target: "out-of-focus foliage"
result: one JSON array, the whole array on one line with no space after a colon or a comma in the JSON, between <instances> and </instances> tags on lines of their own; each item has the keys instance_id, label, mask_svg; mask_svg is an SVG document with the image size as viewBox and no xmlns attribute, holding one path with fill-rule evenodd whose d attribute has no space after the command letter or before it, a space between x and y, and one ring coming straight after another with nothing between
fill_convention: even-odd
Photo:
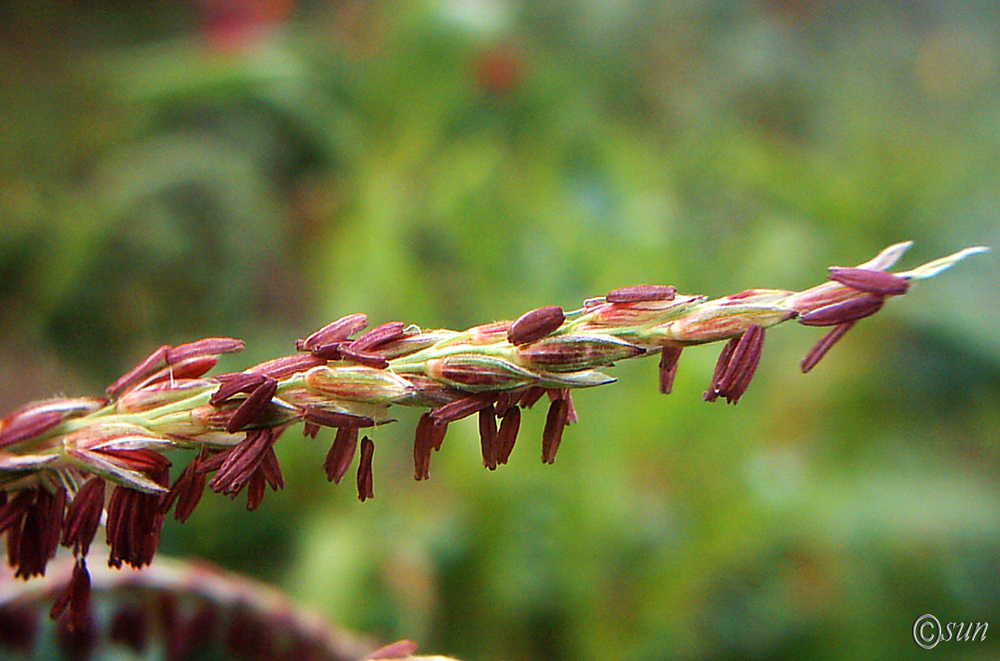
<instances>
[{"instance_id":1,"label":"out-of-focus foliage","mask_svg":"<svg viewBox=\"0 0 1000 661\"><path fill-rule=\"evenodd\" d=\"M55 392L93 394L152 348L211 335L236 335L249 343L232 368L290 352L294 339L349 311L430 326L464 327L642 282L671 283L684 292L720 295L751 287L807 287L823 279L827 265L858 263L896 240L917 241L907 266L972 244L1000 245L1000 9L992 3L730 2L518 2L511 0L129 3L49 1L7 4L0 14L0 397L4 410ZM474 423L454 425L425 482L413 482L409 446L416 415L376 431L375 500L361 505L350 488L326 485L320 464L330 438L283 437L278 449L289 487L255 512L210 495L188 523L166 528L165 552L201 556L272 581L352 629L467 659L911 658L917 651L910 629L919 615L1000 627L1000 340L996 335L998 266L994 252L926 284L853 332L807 377L796 363L818 334L792 325L772 331L756 381L738 408L701 402L717 351L709 347L685 352L672 396L657 395L653 362L618 367L620 382L576 397L581 423L568 429L556 466L541 466L538 445L544 411L528 416L510 464L493 473L480 469ZM991 633L983 643L940 643L953 658L989 658L999 649Z\"/></svg>"}]
</instances>

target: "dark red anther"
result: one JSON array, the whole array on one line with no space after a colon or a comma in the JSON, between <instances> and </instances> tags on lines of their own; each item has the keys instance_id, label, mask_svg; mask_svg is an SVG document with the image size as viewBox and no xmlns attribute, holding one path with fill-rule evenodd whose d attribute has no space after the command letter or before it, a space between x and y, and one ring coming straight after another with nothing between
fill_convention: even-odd
<instances>
[{"instance_id":1,"label":"dark red anther","mask_svg":"<svg viewBox=\"0 0 1000 661\"><path fill-rule=\"evenodd\" d=\"M565 399L556 399L551 402L543 431L542 458L543 463L550 464L554 463L557 451L561 442L563 431L566 425L569 411L569 402Z\"/></svg>"},{"instance_id":2,"label":"dark red anther","mask_svg":"<svg viewBox=\"0 0 1000 661\"><path fill-rule=\"evenodd\" d=\"M673 300L676 293L676 288L671 286L642 284L633 286L620 288L608 293L605 299L608 303L629 303L633 302Z\"/></svg>"},{"instance_id":3,"label":"dark red anther","mask_svg":"<svg viewBox=\"0 0 1000 661\"><path fill-rule=\"evenodd\" d=\"M546 393L546 389L538 386L532 386L525 390L517 404L522 408L529 409Z\"/></svg>"},{"instance_id":4,"label":"dark red anther","mask_svg":"<svg viewBox=\"0 0 1000 661\"><path fill-rule=\"evenodd\" d=\"M432 432L431 443L434 450L438 452L441 448L448 429L448 422L434 421Z\"/></svg>"},{"instance_id":5,"label":"dark red anther","mask_svg":"<svg viewBox=\"0 0 1000 661\"><path fill-rule=\"evenodd\" d=\"M355 352L364 352L386 342L390 342L403 336L406 325L402 322L389 322L376 327L347 344L343 347Z\"/></svg>"},{"instance_id":6,"label":"dark red anther","mask_svg":"<svg viewBox=\"0 0 1000 661\"><path fill-rule=\"evenodd\" d=\"M704 401L713 402L717 399L719 393L716 386L723 376L727 368L733 352L739 340L738 338L731 338L723 348L717 360L710 387L703 395Z\"/></svg>"},{"instance_id":7,"label":"dark red anther","mask_svg":"<svg viewBox=\"0 0 1000 661\"><path fill-rule=\"evenodd\" d=\"M367 326L367 315L360 313L347 315L327 325L308 336L305 340L298 340L295 347L300 351L309 351L324 345L337 344L346 340L353 334L362 330Z\"/></svg>"},{"instance_id":8,"label":"dark red anther","mask_svg":"<svg viewBox=\"0 0 1000 661\"><path fill-rule=\"evenodd\" d=\"M279 380L310 369L314 367L327 364L325 359L309 354L297 354L266 361L244 371L259 374Z\"/></svg>"},{"instance_id":9,"label":"dark red anther","mask_svg":"<svg viewBox=\"0 0 1000 661\"><path fill-rule=\"evenodd\" d=\"M546 306L525 313L512 323L507 333L508 341L514 345L530 343L548 335L558 329L565 321L564 311L558 306Z\"/></svg>"},{"instance_id":10,"label":"dark red anther","mask_svg":"<svg viewBox=\"0 0 1000 661\"><path fill-rule=\"evenodd\" d=\"M414 480L419 481L429 479L429 468L431 457L431 452L434 448L434 422L429 413L424 413L417 423L413 450L414 464Z\"/></svg>"},{"instance_id":11,"label":"dark red anther","mask_svg":"<svg viewBox=\"0 0 1000 661\"><path fill-rule=\"evenodd\" d=\"M127 487L118 486L113 490L107 509L107 521L106 525L107 541L111 548L108 563L112 568L120 568L123 563L139 569L152 561L158 546L164 516L159 511L160 495L144 493ZM162 475L158 483L165 487L167 476Z\"/></svg>"},{"instance_id":12,"label":"dark red anther","mask_svg":"<svg viewBox=\"0 0 1000 661\"><path fill-rule=\"evenodd\" d=\"M33 489L34 500L24 512L18 523L8 531L8 560L10 565L15 568L15 577L27 578L38 575L44 575L48 560L54 557L58 547L63 525L66 499L66 489L61 487L52 492L40 486Z\"/></svg>"},{"instance_id":13,"label":"dark red anther","mask_svg":"<svg viewBox=\"0 0 1000 661\"><path fill-rule=\"evenodd\" d=\"M497 393L484 392L469 395L433 409L430 413L435 422L451 422L471 415L492 404L497 399Z\"/></svg>"},{"instance_id":14,"label":"dark red anther","mask_svg":"<svg viewBox=\"0 0 1000 661\"><path fill-rule=\"evenodd\" d=\"M344 343L337 342L335 343L325 344L316 346L311 349L311 355L317 358L323 359L324 361L341 360L341 348Z\"/></svg>"},{"instance_id":15,"label":"dark red anther","mask_svg":"<svg viewBox=\"0 0 1000 661\"><path fill-rule=\"evenodd\" d=\"M365 436L360 443L360 456L357 477L358 498L363 502L366 500L374 497L373 486L373 474L372 465L374 449L375 449L374 443L369 437Z\"/></svg>"},{"instance_id":16,"label":"dark red anther","mask_svg":"<svg viewBox=\"0 0 1000 661\"><path fill-rule=\"evenodd\" d=\"M166 356L171 348L170 345L163 345L154 351L133 368L124 374L107 387L106 392L110 397L115 397L130 386L138 383L149 373L166 361Z\"/></svg>"},{"instance_id":17,"label":"dark red anther","mask_svg":"<svg viewBox=\"0 0 1000 661\"><path fill-rule=\"evenodd\" d=\"M839 340L851 329L856 322L850 321L835 326L814 345L802 360L800 364L803 373L807 373L812 370L832 347Z\"/></svg>"},{"instance_id":18,"label":"dark red anther","mask_svg":"<svg viewBox=\"0 0 1000 661\"><path fill-rule=\"evenodd\" d=\"M884 302L884 298L876 294L867 293L860 296L822 307L800 315L798 319L803 325L812 326L833 326L851 321L855 321L873 314L880 310Z\"/></svg>"},{"instance_id":19,"label":"dark red anther","mask_svg":"<svg viewBox=\"0 0 1000 661\"><path fill-rule=\"evenodd\" d=\"M339 350L340 358L354 362L377 369L384 369L388 367L390 361L380 354L353 348L352 345L340 345Z\"/></svg>"},{"instance_id":20,"label":"dark red anther","mask_svg":"<svg viewBox=\"0 0 1000 661\"><path fill-rule=\"evenodd\" d=\"M497 455L498 457L497 436L498 432L494 406L491 404L480 410L478 414L479 430L483 465L490 470L495 470L498 464Z\"/></svg>"},{"instance_id":21,"label":"dark red anther","mask_svg":"<svg viewBox=\"0 0 1000 661\"><path fill-rule=\"evenodd\" d=\"M683 349L681 346L675 346L669 345L662 348L659 366L659 389L660 393L665 394L671 393L677 369L679 359Z\"/></svg>"},{"instance_id":22,"label":"dark red anther","mask_svg":"<svg viewBox=\"0 0 1000 661\"><path fill-rule=\"evenodd\" d=\"M243 372L239 373L223 374L215 377L221 384L211 396L209 402L213 406L218 406L225 402L238 393L251 393L259 387L268 377L258 373Z\"/></svg>"},{"instance_id":23,"label":"dark red anther","mask_svg":"<svg viewBox=\"0 0 1000 661\"><path fill-rule=\"evenodd\" d=\"M324 462L324 467L328 480L338 485L346 473L355 455L358 441L358 427L339 427L334 440Z\"/></svg>"},{"instance_id":24,"label":"dark red anther","mask_svg":"<svg viewBox=\"0 0 1000 661\"><path fill-rule=\"evenodd\" d=\"M863 292L884 296L904 295L908 290L909 284L907 279L885 271L858 268L830 267L830 279L844 285Z\"/></svg>"},{"instance_id":25,"label":"dark red anther","mask_svg":"<svg viewBox=\"0 0 1000 661\"><path fill-rule=\"evenodd\" d=\"M85 630L89 623L89 613L91 581L84 557L78 557L69 583L50 610L50 619L57 620L68 610L67 624L70 631L76 632Z\"/></svg>"},{"instance_id":26,"label":"dark red anther","mask_svg":"<svg viewBox=\"0 0 1000 661\"><path fill-rule=\"evenodd\" d=\"M264 377L264 381L236 408L226 426L226 432L234 433L242 429L260 417L266 410L277 390L278 383L274 378Z\"/></svg>"},{"instance_id":27,"label":"dark red anther","mask_svg":"<svg viewBox=\"0 0 1000 661\"><path fill-rule=\"evenodd\" d=\"M72 549L77 556L87 556L90 544L96 535L104 509L105 493L106 485L104 479L97 477L91 477L78 490L68 508L62 532L61 545Z\"/></svg>"},{"instance_id":28,"label":"dark red anther","mask_svg":"<svg viewBox=\"0 0 1000 661\"><path fill-rule=\"evenodd\" d=\"M306 406L302 411L302 416L306 421L311 422L328 427L356 427L361 428L374 426L375 422L372 418L360 415L339 412L323 409L313 406Z\"/></svg>"},{"instance_id":29,"label":"dark red anther","mask_svg":"<svg viewBox=\"0 0 1000 661\"><path fill-rule=\"evenodd\" d=\"M725 397L728 403L736 404L745 392L754 374L760 359L766 331L761 326L753 324L741 336L730 340L719 357L711 386L704 396L706 401L715 401L719 395Z\"/></svg>"},{"instance_id":30,"label":"dark red anther","mask_svg":"<svg viewBox=\"0 0 1000 661\"><path fill-rule=\"evenodd\" d=\"M245 342L241 340L232 338L205 338L193 342L180 345L176 347L167 347L165 357L167 364L175 364L188 359L239 352L245 348Z\"/></svg>"},{"instance_id":31,"label":"dark red anther","mask_svg":"<svg viewBox=\"0 0 1000 661\"><path fill-rule=\"evenodd\" d=\"M164 516L176 502L174 517L178 522L184 522L190 517L202 497L206 483L205 471L201 470L202 465L209 455L205 449L187 465L162 501L160 509Z\"/></svg>"},{"instance_id":32,"label":"dark red anther","mask_svg":"<svg viewBox=\"0 0 1000 661\"><path fill-rule=\"evenodd\" d=\"M497 463L502 465L507 463L514 447L520 424L521 416L521 410L516 406L512 406L503 415L497 434Z\"/></svg>"}]
</instances>

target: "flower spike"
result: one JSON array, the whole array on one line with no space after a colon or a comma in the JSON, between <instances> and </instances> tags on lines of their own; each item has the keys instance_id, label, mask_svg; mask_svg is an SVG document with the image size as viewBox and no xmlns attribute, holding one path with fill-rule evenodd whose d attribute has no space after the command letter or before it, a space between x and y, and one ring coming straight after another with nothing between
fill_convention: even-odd
<instances>
[{"instance_id":1,"label":"flower spike","mask_svg":"<svg viewBox=\"0 0 1000 661\"><path fill-rule=\"evenodd\" d=\"M578 420L571 391L614 382L603 370L617 362L659 354L659 391L670 393L683 350L700 344L725 342L704 400L741 401L758 366L767 329L795 318L803 325L830 328L800 363L807 373L856 322L881 310L889 300L907 293L915 282L932 277L986 248L969 248L904 272L888 272L912 244L898 243L857 267L831 267L827 281L801 292L756 288L715 299L678 293L674 286L644 284L616 289L568 313L558 306L539 307L511 321L496 321L460 331L418 328L395 320L364 332L369 320L365 314L349 314L293 343L296 352L235 373L209 375L220 354L243 350L242 340L211 337L175 347L161 346L107 388L107 398L56 398L32 403L0 419L0 535L7 535L8 560L19 578L42 574L60 543L71 549L76 562L71 583L51 612L81 626L87 618L89 576L85 559L103 517L112 567L148 565L155 555L163 522L172 507L179 522L191 517L206 488L233 497L246 490L248 510L258 508L268 488L280 490L285 484L274 446L288 426L302 422L306 438L317 438L323 427L337 430L322 465L328 480L341 483L358 454L356 482L360 501L374 497L372 463L378 426L390 422L393 405L422 408L413 443L414 479L428 479L432 452L440 450L449 425L476 413L483 465L491 471L509 461L524 413L547 394L549 401L542 436L542 462L554 463L566 427ZM193 455L170 487L171 453ZM359 441L359 429L373 430Z\"/></svg>"}]
</instances>

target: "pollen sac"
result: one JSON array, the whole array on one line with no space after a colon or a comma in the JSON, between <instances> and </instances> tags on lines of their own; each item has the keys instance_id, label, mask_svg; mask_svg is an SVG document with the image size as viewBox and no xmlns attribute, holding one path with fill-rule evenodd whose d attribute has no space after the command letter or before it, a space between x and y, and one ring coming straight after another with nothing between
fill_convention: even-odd
<instances>
[{"instance_id":1,"label":"pollen sac","mask_svg":"<svg viewBox=\"0 0 1000 661\"><path fill-rule=\"evenodd\" d=\"M283 357L264 362L245 370L245 372L263 375L275 379L282 379L297 373L304 372L314 367L325 364L325 360L318 356L306 354L299 354Z\"/></svg>"},{"instance_id":2,"label":"pollen sac","mask_svg":"<svg viewBox=\"0 0 1000 661\"><path fill-rule=\"evenodd\" d=\"M800 362L801 369L803 373L807 373L812 370L831 348L835 343L839 341L856 322L854 321L849 321L837 325L815 344Z\"/></svg>"},{"instance_id":3,"label":"pollen sac","mask_svg":"<svg viewBox=\"0 0 1000 661\"><path fill-rule=\"evenodd\" d=\"M375 421L370 417L324 409L313 406L306 406L302 413L302 417L307 421L320 425L330 427L369 427L374 426Z\"/></svg>"},{"instance_id":4,"label":"pollen sac","mask_svg":"<svg viewBox=\"0 0 1000 661\"><path fill-rule=\"evenodd\" d=\"M676 293L676 288L672 286L642 284L633 286L616 289L608 293L605 299L608 303L628 303L632 302L672 300Z\"/></svg>"},{"instance_id":5,"label":"pollen sac","mask_svg":"<svg viewBox=\"0 0 1000 661\"><path fill-rule=\"evenodd\" d=\"M338 349L341 359L348 360L363 365L377 369L386 369L389 365L389 361L383 355L369 351L355 349L350 345L341 345Z\"/></svg>"},{"instance_id":6,"label":"pollen sac","mask_svg":"<svg viewBox=\"0 0 1000 661\"><path fill-rule=\"evenodd\" d=\"M433 409L430 414L435 423L446 423L455 421L471 415L493 404L497 397L497 393L483 392L462 397L442 406Z\"/></svg>"},{"instance_id":7,"label":"pollen sac","mask_svg":"<svg viewBox=\"0 0 1000 661\"><path fill-rule=\"evenodd\" d=\"M226 425L226 432L233 433L239 431L259 418L266 410L277 390L278 382L270 377L265 377L263 381L236 409Z\"/></svg>"},{"instance_id":8,"label":"pollen sac","mask_svg":"<svg viewBox=\"0 0 1000 661\"><path fill-rule=\"evenodd\" d=\"M557 451L561 442L563 431L568 422L570 404L568 399L555 399L551 401L543 431L542 462L548 464L554 463Z\"/></svg>"},{"instance_id":9,"label":"pollen sac","mask_svg":"<svg viewBox=\"0 0 1000 661\"><path fill-rule=\"evenodd\" d=\"M885 302L882 296L868 293L863 295L819 308L799 316L799 322L807 326L833 326L867 317L879 311Z\"/></svg>"},{"instance_id":10,"label":"pollen sac","mask_svg":"<svg viewBox=\"0 0 1000 661\"><path fill-rule=\"evenodd\" d=\"M681 346L664 346L662 350L659 366L659 391L663 394L669 394L672 390L673 384L682 350Z\"/></svg>"},{"instance_id":11,"label":"pollen sac","mask_svg":"<svg viewBox=\"0 0 1000 661\"><path fill-rule=\"evenodd\" d=\"M508 341L514 345L526 344L538 340L555 331L564 323L565 317L563 310L558 306L546 306L525 313L512 323L507 332Z\"/></svg>"},{"instance_id":12,"label":"pollen sac","mask_svg":"<svg viewBox=\"0 0 1000 661\"><path fill-rule=\"evenodd\" d=\"M366 500L374 497L372 461L375 447L373 442L369 437L365 436L362 440L360 446L360 457L357 476L357 487L359 500L363 502Z\"/></svg>"},{"instance_id":13,"label":"pollen sac","mask_svg":"<svg viewBox=\"0 0 1000 661\"><path fill-rule=\"evenodd\" d=\"M637 356L645 352L644 348L607 335L567 335L546 338L518 348L518 358L530 367L551 372L576 372L610 365L615 362Z\"/></svg>"},{"instance_id":14,"label":"pollen sac","mask_svg":"<svg viewBox=\"0 0 1000 661\"><path fill-rule=\"evenodd\" d=\"M434 441L433 434L434 422L429 413L424 413L417 424L413 449L414 467L414 477L417 482L429 478L429 469L431 457L431 452L434 448Z\"/></svg>"},{"instance_id":15,"label":"pollen sac","mask_svg":"<svg viewBox=\"0 0 1000 661\"><path fill-rule=\"evenodd\" d=\"M397 339L403 335L405 330L406 325L402 322L389 322L372 329L348 344L353 350L362 351L378 346L380 344Z\"/></svg>"},{"instance_id":16,"label":"pollen sac","mask_svg":"<svg viewBox=\"0 0 1000 661\"><path fill-rule=\"evenodd\" d=\"M516 406L512 406L505 411L502 417L496 440L497 451L496 462L502 465L507 463L513 449L519 429L521 415L520 408Z\"/></svg>"},{"instance_id":17,"label":"pollen sac","mask_svg":"<svg viewBox=\"0 0 1000 661\"><path fill-rule=\"evenodd\" d=\"M903 295L908 291L909 283L907 279L885 271L857 268L831 267L829 276L831 280L860 291L885 296Z\"/></svg>"},{"instance_id":18,"label":"pollen sac","mask_svg":"<svg viewBox=\"0 0 1000 661\"><path fill-rule=\"evenodd\" d=\"M308 336L305 340L298 340L295 347L300 351L310 351L317 347L345 341L351 335L364 329L367 325L367 316L361 312L345 316L327 325Z\"/></svg>"},{"instance_id":19,"label":"pollen sac","mask_svg":"<svg viewBox=\"0 0 1000 661\"><path fill-rule=\"evenodd\" d=\"M221 382L219 386L210 398L209 403L214 406L218 406L228 400L237 393L250 393L257 389L267 378L261 373L240 373L221 375L215 378ZM122 397L120 401L125 399L128 395Z\"/></svg>"},{"instance_id":20,"label":"pollen sac","mask_svg":"<svg viewBox=\"0 0 1000 661\"><path fill-rule=\"evenodd\" d=\"M759 363L765 337L765 329L758 325L751 325L740 337L731 339L724 348L717 363L711 387L704 394L705 401L714 401L720 396L725 397L728 403L735 405L746 391Z\"/></svg>"},{"instance_id":21,"label":"pollen sac","mask_svg":"<svg viewBox=\"0 0 1000 661\"><path fill-rule=\"evenodd\" d=\"M339 427L334 440L324 462L324 467L328 481L339 484L349 468L355 455L358 442L358 427Z\"/></svg>"},{"instance_id":22,"label":"pollen sac","mask_svg":"<svg viewBox=\"0 0 1000 661\"><path fill-rule=\"evenodd\" d=\"M499 449L497 441L498 437L498 432L494 406L491 404L479 411L479 428L483 465L490 470L496 470L498 463L498 459Z\"/></svg>"}]
</instances>

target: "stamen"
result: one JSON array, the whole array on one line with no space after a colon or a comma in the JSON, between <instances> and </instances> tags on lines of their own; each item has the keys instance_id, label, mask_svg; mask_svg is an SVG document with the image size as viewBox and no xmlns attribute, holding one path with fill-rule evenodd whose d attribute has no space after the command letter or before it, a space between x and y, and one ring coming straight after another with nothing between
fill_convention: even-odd
<instances>
[{"instance_id":1,"label":"stamen","mask_svg":"<svg viewBox=\"0 0 1000 661\"><path fill-rule=\"evenodd\" d=\"M507 333L508 341L514 345L526 344L542 338L556 330L565 322L565 314L560 306L546 306L525 313L512 323Z\"/></svg>"},{"instance_id":2,"label":"stamen","mask_svg":"<svg viewBox=\"0 0 1000 661\"><path fill-rule=\"evenodd\" d=\"M728 404L737 404L749 385L759 363L765 338L765 329L758 325L751 325L741 337L719 386L719 394L725 396Z\"/></svg>"},{"instance_id":3,"label":"stamen","mask_svg":"<svg viewBox=\"0 0 1000 661\"><path fill-rule=\"evenodd\" d=\"M718 395L717 385L725 373L734 350L739 340L738 338L731 338L723 348L719 355L713 375L710 387L703 395L703 399L709 402L713 402L717 399Z\"/></svg>"},{"instance_id":4,"label":"stamen","mask_svg":"<svg viewBox=\"0 0 1000 661\"><path fill-rule=\"evenodd\" d=\"M380 344L394 340L402 336L407 325L402 322L389 322L376 327L346 345L341 349L349 349L355 352L364 352Z\"/></svg>"},{"instance_id":5,"label":"stamen","mask_svg":"<svg viewBox=\"0 0 1000 661\"><path fill-rule=\"evenodd\" d=\"M302 415L305 420L327 427L372 427L375 423L374 419L366 416L339 412L323 409L313 406L306 406L302 411Z\"/></svg>"},{"instance_id":6,"label":"stamen","mask_svg":"<svg viewBox=\"0 0 1000 661\"><path fill-rule=\"evenodd\" d=\"M226 432L233 433L239 431L258 418L264 413L277 391L278 382L270 377L265 377L263 382L236 408L226 426Z\"/></svg>"},{"instance_id":7,"label":"stamen","mask_svg":"<svg viewBox=\"0 0 1000 661\"><path fill-rule=\"evenodd\" d=\"M521 397L518 404L521 408L530 409L546 392L545 388L534 386L528 388Z\"/></svg>"},{"instance_id":8,"label":"stamen","mask_svg":"<svg viewBox=\"0 0 1000 661\"><path fill-rule=\"evenodd\" d=\"M483 461L483 465L490 470L495 470L498 464L497 459L498 450L497 445L497 426L494 406L491 404L479 411L479 429L481 444L481 450Z\"/></svg>"},{"instance_id":9,"label":"stamen","mask_svg":"<svg viewBox=\"0 0 1000 661\"><path fill-rule=\"evenodd\" d=\"M339 348L340 357L363 365L377 369L384 369L388 367L389 363L388 359L379 354L354 348L350 345L341 345Z\"/></svg>"},{"instance_id":10,"label":"stamen","mask_svg":"<svg viewBox=\"0 0 1000 661\"><path fill-rule=\"evenodd\" d=\"M448 427L448 422L434 421L432 429L432 446L435 451L439 451L441 449Z\"/></svg>"},{"instance_id":11,"label":"stamen","mask_svg":"<svg viewBox=\"0 0 1000 661\"><path fill-rule=\"evenodd\" d=\"M837 342L852 328L856 321L849 321L835 326L814 345L802 360L800 364L803 373L807 373L812 370L831 348Z\"/></svg>"},{"instance_id":12,"label":"stamen","mask_svg":"<svg viewBox=\"0 0 1000 661\"><path fill-rule=\"evenodd\" d=\"M361 450L357 478L358 498L363 502L366 500L374 497L373 486L373 478L372 463L375 446L373 441L369 437L365 436L361 442Z\"/></svg>"},{"instance_id":13,"label":"stamen","mask_svg":"<svg viewBox=\"0 0 1000 661\"><path fill-rule=\"evenodd\" d=\"M417 482L429 478L429 465L434 442L433 435L434 422L429 413L424 413L419 420L416 428L413 452L414 460L414 477Z\"/></svg>"},{"instance_id":14,"label":"stamen","mask_svg":"<svg viewBox=\"0 0 1000 661\"><path fill-rule=\"evenodd\" d=\"M884 298L876 294L867 293L860 296L819 308L803 314L799 316L799 322L807 326L832 326L851 321L855 321L873 314L880 310L884 302Z\"/></svg>"},{"instance_id":15,"label":"stamen","mask_svg":"<svg viewBox=\"0 0 1000 661\"><path fill-rule=\"evenodd\" d=\"M263 362L244 371L259 374L279 380L310 369L317 366L326 364L325 359L309 354L297 354Z\"/></svg>"},{"instance_id":16,"label":"stamen","mask_svg":"<svg viewBox=\"0 0 1000 661\"><path fill-rule=\"evenodd\" d=\"M154 351L133 368L124 374L107 387L106 394L111 397L115 397L130 386L138 383L151 371L165 361L169 350L171 349L170 345L163 345Z\"/></svg>"},{"instance_id":17,"label":"stamen","mask_svg":"<svg viewBox=\"0 0 1000 661\"><path fill-rule=\"evenodd\" d=\"M358 439L358 427L340 427L337 432L333 443L324 462L324 467L328 480L338 484L346 473L355 455Z\"/></svg>"},{"instance_id":18,"label":"stamen","mask_svg":"<svg viewBox=\"0 0 1000 661\"><path fill-rule=\"evenodd\" d=\"M620 288L608 293L604 300L609 303L624 303L648 301L673 300L676 293L676 288L672 286L654 285L643 284L633 286Z\"/></svg>"},{"instance_id":19,"label":"stamen","mask_svg":"<svg viewBox=\"0 0 1000 661\"><path fill-rule=\"evenodd\" d=\"M247 432L246 437L229 451L225 459L215 475L209 483L209 487L217 492L235 497L243 488L262 461L265 449L271 441L270 429L255 429Z\"/></svg>"},{"instance_id":20,"label":"stamen","mask_svg":"<svg viewBox=\"0 0 1000 661\"><path fill-rule=\"evenodd\" d=\"M553 464L561 441L563 430L566 425L569 408L568 401L564 399L556 399L551 402L547 416L543 434L542 461L547 464Z\"/></svg>"},{"instance_id":21,"label":"stamen","mask_svg":"<svg viewBox=\"0 0 1000 661\"><path fill-rule=\"evenodd\" d=\"M238 393L251 393L259 387L267 378L263 374L242 372L218 375L216 379L221 383L210 398L209 403L213 406L218 406L225 402Z\"/></svg>"},{"instance_id":22,"label":"stamen","mask_svg":"<svg viewBox=\"0 0 1000 661\"><path fill-rule=\"evenodd\" d=\"M431 415L435 422L451 422L471 415L492 404L497 399L497 393L484 392L469 395L436 408L431 411Z\"/></svg>"},{"instance_id":23,"label":"stamen","mask_svg":"<svg viewBox=\"0 0 1000 661\"><path fill-rule=\"evenodd\" d=\"M187 465L164 498L160 509L161 513L165 515L176 501L174 517L179 522L185 522L193 512L202 497L206 483L205 471L201 470L204 461L208 456L208 452L204 450Z\"/></svg>"},{"instance_id":24,"label":"stamen","mask_svg":"<svg viewBox=\"0 0 1000 661\"><path fill-rule=\"evenodd\" d=\"M319 346L343 342L351 335L364 329L367 325L367 315L360 313L347 315L327 325L310 335L304 340L298 340L295 347L300 351L310 351Z\"/></svg>"},{"instance_id":25,"label":"stamen","mask_svg":"<svg viewBox=\"0 0 1000 661\"><path fill-rule=\"evenodd\" d=\"M885 271L858 268L830 267L830 279L834 281L857 290L882 296L903 295L908 291L909 283L907 279Z\"/></svg>"},{"instance_id":26,"label":"stamen","mask_svg":"<svg viewBox=\"0 0 1000 661\"><path fill-rule=\"evenodd\" d=\"M313 357L322 359L325 361L340 360L342 356L341 353L341 348L343 347L343 343L339 342L320 345L312 348L311 353Z\"/></svg>"},{"instance_id":27,"label":"stamen","mask_svg":"<svg viewBox=\"0 0 1000 661\"><path fill-rule=\"evenodd\" d=\"M672 388L676 373L679 359L684 347L668 345L662 348L659 366L659 391L663 394L671 394Z\"/></svg>"},{"instance_id":28,"label":"stamen","mask_svg":"<svg viewBox=\"0 0 1000 661\"><path fill-rule=\"evenodd\" d=\"M512 452L519 429L521 416L521 410L516 406L511 406L504 414L497 433L497 464L507 464L509 458Z\"/></svg>"},{"instance_id":29,"label":"stamen","mask_svg":"<svg viewBox=\"0 0 1000 661\"><path fill-rule=\"evenodd\" d=\"M232 338L206 338L192 342L180 345L176 347L166 347L165 358L167 364L176 364L188 359L209 356L217 356L223 354L239 352L245 348L245 342L241 340Z\"/></svg>"},{"instance_id":30,"label":"stamen","mask_svg":"<svg viewBox=\"0 0 1000 661\"><path fill-rule=\"evenodd\" d=\"M58 620L68 608L69 614L67 622L69 630L73 632L83 632L89 624L89 611L91 582L84 558L80 557L76 560L69 583L57 600L50 611L50 619Z\"/></svg>"},{"instance_id":31,"label":"stamen","mask_svg":"<svg viewBox=\"0 0 1000 661\"><path fill-rule=\"evenodd\" d=\"M68 508L63 527L61 545L72 549L77 556L86 556L89 551L89 547L96 534L103 511L106 485L104 480L99 477L92 477L80 487Z\"/></svg>"}]
</instances>

